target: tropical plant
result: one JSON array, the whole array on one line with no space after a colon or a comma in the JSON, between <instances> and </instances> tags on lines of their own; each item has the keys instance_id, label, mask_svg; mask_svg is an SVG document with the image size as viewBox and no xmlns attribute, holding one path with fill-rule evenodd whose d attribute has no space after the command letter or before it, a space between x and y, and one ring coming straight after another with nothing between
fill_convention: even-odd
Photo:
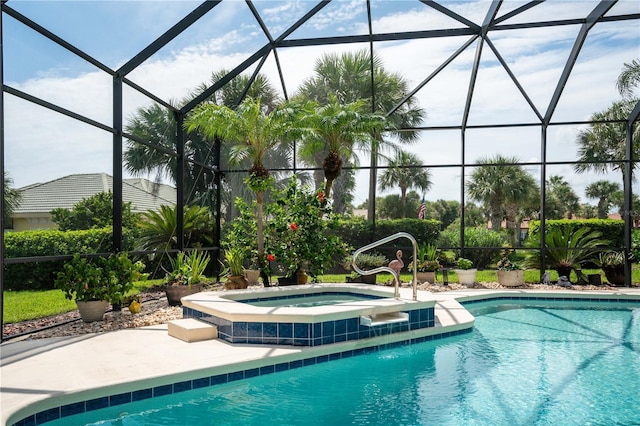
<instances>
[{"instance_id":1,"label":"tropical plant","mask_svg":"<svg viewBox=\"0 0 640 426\"><path fill-rule=\"evenodd\" d=\"M177 224L177 206L161 205L159 211L148 211L142 214L142 220L139 225L140 235L138 242L140 250L155 250L164 251L178 248L178 238L176 234ZM189 246L210 246L213 241L213 221L208 208L199 206L186 206L183 213L183 229L184 245Z\"/></svg>"},{"instance_id":2,"label":"tropical plant","mask_svg":"<svg viewBox=\"0 0 640 426\"><path fill-rule=\"evenodd\" d=\"M620 185L614 182L604 180L600 180L592 183L585 188L585 195L589 198L594 198L598 200L597 210L599 219L606 219L608 216L609 210L614 200L614 196L615 192L620 191Z\"/></svg>"},{"instance_id":3,"label":"tropical plant","mask_svg":"<svg viewBox=\"0 0 640 426\"><path fill-rule=\"evenodd\" d=\"M554 219L571 218L579 212L579 198L569 183L561 176L552 175L546 182L546 194L545 217L548 219Z\"/></svg>"},{"instance_id":4,"label":"tropical plant","mask_svg":"<svg viewBox=\"0 0 640 426\"><path fill-rule=\"evenodd\" d=\"M3 191L2 208L3 222L6 228L10 224L13 213L20 203L21 197L20 191L16 189L10 188L13 182L6 171L4 171L3 178Z\"/></svg>"},{"instance_id":5,"label":"tropical plant","mask_svg":"<svg viewBox=\"0 0 640 426\"><path fill-rule=\"evenodd\" d=\"M268 152L283 142L293 140L300 134L294 124L297 113L296 108L289 104L280 107L267 114L259 99L246 98L235 111L227 107L210 104L202 104L196 107L185 122L185 126L188 131L198 131L210 139L219 138L231 145L230 158L231 163L238 163L245 159L250 159L252 164L245 181L248 187L256 194L257 206L257 252L260 263L264 264L264 228L263 209L265 192L270 188L272 181L269 171L264 165L264 160ZM264 283L269 280L263 276Z\"/></svg>"},{"instance_id":6,"label":"tropical plant","mask_svg":"<svg viewBox=\"0 0 640 426\"><path fill-rule=\"evenodd\" d=\"M499 261L496 266L497 270L502 271L507 271L522 270L522 268L519 263L513 261L509 258L509 254L505 254Z\"/></svg>"},{"instance_id":7,"label":"tropical plant","mask_svg":"<svg viewBox=\"0 0 640 426\"><path fill-rule=\"evenodd\" d=\"M54 284L56 288L64 291L65 297L69 300L83 301L107 300L109 292L108 287L102 278L102 269L86 258L82 258L76 253L71 260L63 265L63 270L58 273Z\"/></svg>"},{"instance_id":8,"label":"tropical plant","mask_svg":"<svg viewBox=\"0 0 640 426\"><path fill-rule=\"evenodd\" d=\"M277 262L285 267L287 276L294 277L299 270L304 269L314 279L335 263L340 262L348 251L348 247L335 232L338 226L339 217L333 213L322 189L314 191L307 186L300 186L295 175L290 178L288 186L281 190L273 191L273 202L268 205L268 219L266 227L267 232L265 241L270 260ZM267 272L272 273L269 263Z\"/></svg>"},{"instance_id":9,"label":"tropical plant","mask_svg":"<svg viewBox=\"0 0 640 426\"><path fill-rule=\"evenodd\" d=\"M357 256L356 261L356 265L361 269L365 271L369 269L373 269L378 267L387 266L389 262L388 258L382 254L374 252L370 253L362 253ZM350 255L343 260L343 265L346 270L352 270L352 256Z\"/></svg>"},{"instance_id":10,"label":"tropical plant","mask_svg":"<svg viewBox=\"0 0 640 426\"><path fill-rule=\"evenodd\" d=\"M398 73L393 73L386 70L380 57L376 55L372 56L366 48L356 52L330 53L324 55L315 63L314 76L304 81L299 91L300 96L321 104L327 104L332 96L336 96L339 103L346 104L366 99L370 105L369 111L385 116L387 127L385 134L390 135L402 143L414 142L418 137L418 131L398 130L416 128L427 114L418 106L416 97L409 97L409 82ZM371 161L369 193L369 207L368 220L373 221L378 157L380 151L386 147L395 148L395 143L384 139L382 133L375 133L371 154ZM315 156L316 165L321 166L322 156ZM344 192L351 188L342 184ZM337 209L337 201L334 193L334 203Z\"/></svg>"},{"instance_id":11,"label":"tropical plant","mask_svg":"<svg viewBox=\"0 0 640 426\"><path fill-rule=\"evenodd\" d=\"M361 100L346 104L339 103L336 97L332 95L327 103L322 105L312 102L308 102L300 119L305 132L300 149L300 153L303 158L309 158L318 152L327 153L322 162L322 167L324 172L326 197L330 197L334 180L340 175L343 165L343 158L353 159L355 149L369 150L371 146L371 135L376 132L381 132L384 127L384 117L376 115L364 113L366 103Z\"/></svg>"},{"instance_id":12,"label":"tropical plant","mask_svg":"<svg viewBox=\"0 0 640 426\"><path fill-rule=\"evenodd\" d=\"M189 286L203 282L206 278L204 273L210 261L210 255L203 251L196 250L189 253L181 251L176 254L175 258L172 256L169 257L171 266L171 270L167 272L165 279L166 284L174 286L181 285L185 285Z\"/></svg>"},{"instance_id":13,"label":"tropical plant","mask_svg":"<svg viewBox=\"0 0 640 426\"><path fill-rule=\"evenodd\" d=\"M604 174L612 170L621 172L623 183L625 179L626 141L626 132L625 123L639 99L626 99L615 102L606 110L592 114L591 118L592 124L586 129L579 132L577 137L578 151L578 161L574 166L574 170L578 173L592 172ZM640 157L640 125L636 122L632 128L632 158L636 159ZM632 169L632 179L638 163L634 161Z\"/></svg>"},{"instance_id":14,"label":"tropical plant","mask_svg":"<svg viewBox=\"0 0 640 426\"><path fill-rule=\"evenodd\" d=\"M414 154L400 150L393 159L388 162L388 166L379 177L379 185L381 190L399 187L401 192L402 218L406 218L406 200L407 190L411 188L421 189L423 193L431 188L432 184L431 179L431 174L429 169L423 167L422 161Z\"/></svg>"},{"instance_id":15,"label":"tropical plant","mask_svg":"<svg viewBox=\"0 0 640 426\"><path fill-rule=\"evenodd\" d=\"M640 86L640 60L634 59L629 63L624 63L623 69L616 82L616 86L620 94L628 98L633 96L634 89Z\"/></svg>"},{"instance_id":16,"label":"tropical plant","mask_svg":"<svg viewBox=\"0 0 640 426\"><path fill-rule=\"evenodd\" d=\"M108 301L113 305L122 304L125 299L126 294L132 290L134 281L140 281L147 278L147 274L143 274L145 266L142 261L135 261L130 258L126 252L121 252L112 254L106 258L100 258L99 264L102 265L104 277L108 282Z\"/></svg>"},{"instance_id":17,"label":"tropical plant","mask_svg":"<svg viewBox=\"0 0 640 426\"><path fill-rule=\"evenodd\" d=\"M246 249L240 246L232 246L225 249L224 255L227 267L228 267L230 277L231 276L239 276L243 275L243 263L246 253Z\"/></svg>"},{"instance_id":18,"label":"tropical plant","mask_svg":"<svg viewBox=\"0 0 640 426\"><path fill-rule=\"evenodd\" d=\"M464 270L468 270L473 268L473 263L471 260L464 258L458 258L456 261L456 266L460 269Z\"/></svg>"},{"instance_id":19,"label":"tropical plant","mask_svg":"<svg viewBox=\"0 0 640 426\"><path fill-rule=\"evenodd\" d=\"M601 268L614 267L624 265L625 263L624 253L619 251L615 251L611 250L611 251L602 252L598 254L597 258L594 259L594 263Z\"/></svg>"},{"instance_id":20,"label":"tropical plant","mask_svg":"<svg viewBox=\"0 0 640 426\"><path fill-rule=\"evenodd\" d=\"M544 239L544 264L548 267L557 271L559 276L563 275L569 277L571 271L579 267L583 263L589 261L593 261L598 249L606 245L608 241L602 238L602 234L598 231L593 231L588 227L584 226L576 227L568 226L563 228L557 227L547 229ZM540 268L542 264L542 259L539 251L535 250L528 253L526 259L527 266L533 268ZM540 239L532 235L527 243L528 247L533 248L540 247Z\"/></svg>"},{"instance_id":21,"label":"tropical plant","mask_svg":"<svg viewBox=\"0 0 640 426\"><path fill-rule=\"evenodd\" d=\"M61 231L80 230L109 227L113 225L113 193L110 191L97 193L76 203L71 209L58 208L51 211L52 219L58 226ZM131 212L131 202L124 202L122 206L122 224L124 228L134 229L138 223L138 214Z\"/></svg>"},{"instance_id":22,"label":"tropical plant","mask_svg":"<svg viewBox=\"0 0 640 426\"><path fill-rule=\"evenodd\" d=\"M418 245L416 250L417 264L417 272L433 272L441 269L442 267L439 260L438 253L438 249L436 245L425 243ZM408 270L412 272L414 263L413 258L408 266Z\"/></svg>"},{"instance_id":23,"label":"tropical plant","mask_svg":"<svg viewBox=\"0 0 640 426\"><path fill-rule=\"evenodd\" d=\"M533 177L518 164L518 159L514 157L506 157L498 154L495 158L483 158L477 161L477 166L467 183L467 193L471 199L482 202L488 217L491 222L492 230L499 232L503 218L507 220L507 227L515 229L514 236L520 223L519 216L529 214L534 210L533 204L540 192ZM516 242L514 237L511 246Z\"/></svg>"}]
</instances>

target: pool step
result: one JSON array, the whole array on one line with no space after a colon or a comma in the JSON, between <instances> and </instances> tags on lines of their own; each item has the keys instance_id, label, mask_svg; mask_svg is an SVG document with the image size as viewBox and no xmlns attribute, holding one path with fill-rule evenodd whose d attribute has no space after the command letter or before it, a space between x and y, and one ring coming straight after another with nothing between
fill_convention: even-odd
<instances>
[{"instance_id":1,"label":"pool step","mask_svg":"<svg viewBox=\"0 0 640 426\"><path fill-rule=\"evenodd\" d=\"M360 325L370 327L387 324L405 322L409 322L409 314L404 312L395 312L391 313L381 314L373 316L360 316Z\"/></svg>"},{"instance_id":2,"label":"pool step","mask_svg":"<svg viewBox=\"0 0 640 426\"><path fill-rule=\"evenodd\" d=\"M168 335L177 338L186 342L194 342L206 340L215 339L218 337L217 326L192 318L184 318L186 319L172 320L168 322Z\"/></svg>"}]
</instances>

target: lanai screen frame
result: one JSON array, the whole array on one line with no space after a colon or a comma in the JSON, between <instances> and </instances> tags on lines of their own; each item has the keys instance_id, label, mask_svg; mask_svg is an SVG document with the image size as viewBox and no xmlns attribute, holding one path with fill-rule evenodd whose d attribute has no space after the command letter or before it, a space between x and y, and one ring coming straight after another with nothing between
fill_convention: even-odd
<instances>
[{"instance_id":1,"label":"lanai screen frame","mask_svg":"<svg viewBox=\"0 0 640 426\"><path fill-rule=\"evenodd\" d=\"M9 94L111 133L113 137L113 234L112 251L119 251L122 247L122 181L123 142L126 138L162 151L176 158L178 170L176 183L178 220L177 235L183 235L182 216L185 198L183 176L185 135L182 126L186 114L231 80L255 64L256 68L249 81L254 79L269 55L273 53L286 99L287 91L278 57L278 49L324 45L367 43L372 57L375 51L374 43L379 42L457 36L470 37L462 47L420 83L394 108L388 114L392 113L442 71L446 65L471 44L476 43L476 55L471 73L462 121L459 125L442 127L425 126L407 130L459 130L462 149L462 162L451 166L460 167L464 177L465 168L473 166L464 159L465 137L467 129L532 126L539 126L541 130L541 175L540 179L541 197L541 230L545 230L545 194L546 166L554 163L546 161L546 141L548 128L555 125L588 124L593 122L552 122L553 114L589 31L598 23L633 20L640 21L640 14L604 16L616 1L602 1L583 19L566 19L516 24L501 24L506 20L538 5L541 1L531 1L498 18L501 0L492 1L482 24L478 25L457 14L443 4L428 0L418 1L444 14L464 27L459 28L391 33L373 33L370 0L366 0L369 34L301 39L289 39L292 33L331 2L321 0L277 38L272 36L251 0L245 1L268 40L266 44L225 76L181 108L177 108L127 78L128 75L164 46L216 7L223 0L205 1L118 69L112 69L99 61L10 7L5 0L1 0L0 30L4 14L8 15L109 75L113 81L113 124L106 125L6 85L4 81L2 35L0 31L0 81L2 85L0 128L0 171L4 176L4 93ZM488 37L490 31L561 26L580 24L580 29L546 111L540 113ZM491 49L538 118L539 123L522 123L482 125L468 125L468 119L483 47ZM162 148L124 132L123 121L122 89L125 84L173 112L176 119L177 144L174 152L168 152ZM628 261L631 247L632 211L631 207L632 189L632 126L640 117L640 101L626 121L626 150L624 190L624 251L627 261L626 282L630 285L631 267ZM6 259L4 252L4 235L0 232L0 318L4 312L3 283L3 271L6 264L40 261L65 260L71 256L51 256L32 258ZM465 181L461 178L461 236L460 247L464 249L464 231ZM211 169L216 175L218 193L220 190L220 167L218 154L216 163ZM217 228L220 229L220 194L218 194ZM370 190L370 202L375 203L375 184ZM184 238L178 238L178 248L184 249ZM219 250L219 240L215 246L208 249ZM3 217L0 217L0 227L4 229ZM369 218L375 224L375 214ZM375 97L373 85L371 96ZM4 197L3 188L0 196Z\"/></svg>"}]
</instances>

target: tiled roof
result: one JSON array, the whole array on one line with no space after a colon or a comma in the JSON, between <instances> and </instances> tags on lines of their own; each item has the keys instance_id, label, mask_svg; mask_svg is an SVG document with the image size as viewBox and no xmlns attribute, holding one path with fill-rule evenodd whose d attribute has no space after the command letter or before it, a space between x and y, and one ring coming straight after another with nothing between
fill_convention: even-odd
<instances>
[{"instance_id":1,"label":"tiled roof","mask_svg":"<svg viewBox=\"0 0 640 426\"><path fill-rule=\"evenodd\" d=\"M76 203L97 193L111 191L113 186L113 180L111 176L105 173L96 173L94 174L76 174L63 177L48 182L35 184L20 188L21 194L20 206L14 211L15 214L36 213L48 213L55 208L72 208ZM158 210L160 205L175 204L176 196L176 189L166 184L158 184L142 178L123 179L123 202L132 202L132 211L137 212L143 212L149 210Z\"/></svg>"}]
</instances>

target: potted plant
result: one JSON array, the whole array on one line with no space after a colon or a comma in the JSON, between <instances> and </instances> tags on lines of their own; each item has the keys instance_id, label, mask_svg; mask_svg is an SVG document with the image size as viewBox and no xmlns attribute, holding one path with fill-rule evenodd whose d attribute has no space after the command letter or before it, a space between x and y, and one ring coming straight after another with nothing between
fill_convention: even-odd
<instances>
[{"instance_id":1,"label":"potted plant","mask_svg":"<svg viewBox=\"0 0 640 426\"><path fill-rule=\"evenodd\" d=\"M439 271L442 267L438 258L438 250L435 245L423 243L418 246L416 251L417 259L417 278L418 282L423 283L427 282L433 284L436 282L436 271ZM413 272L414 263L412 259L408 267L409 272Z\"/></svg>"},{"instance_id":2,"label":"potted plant","mask_svg":"<svg viewBox=\"0 0 640 426\"><path fill-rule=\"evenodd\" d=\"M100 258L99 264L101 264L104 277L108 282L108 300L111 304L114 311L121 310L123 302L127 293L133 288L133 282L145 279L147 275L142 273L145 266L141 261L133 261L126 252L112 254L106 258Z\"/></svg>"},{"instance_id":3,"label":"potted plant","mask_svg":"<svg viewBox=\"0 0 640 426\"><path fill-rule=\"evenodd\" d=\"M474 266L472 261L468 259L464 258L458 258L455 263L457 268L453 270L457 274L459 283L463 285L473 285L475 282L475 280L477 269L472 267Z\"/></svg>"},{"instance_id":4,"label":"potted plant","mask_svg":"<svg viewBox=\"0 0 640 426\"><path fill-rule=\"evenodd\" d=\"M505 287L517 287L524 284L523 271L519 265L508 258L510 254L509 250L504 250L502 259L497 264L497 278L499 284Z\"/></svg>"},{"instance_id":5,"label":"potted plant","mask_svg":"<svg viewBox=\"0 0 640 426\"><path fill-rule=\"evenodd\" d=\"M389 261L385 256L379 253L363 253L357 256L356 263L361 270L365 271L388 265ZM347 282L359 283L376 284L377 274L363 275L354 272L345 278ZM346 270L352 270L352 256L347 256L342 263Z\"/></svg>"},{"instance_id":6,"label":"potted plant","mask_svg":"<svg viewBox=\"0 0 640 426\"><path fill-rule=\"evenodd\" d=\"M615 286L621 286L625 285L625 260L623 252L610 250L599 254L595 262L603 271L609 283Z\"/></svg>"},{"instance_id":7,"label":"potted plant","mask_svg":"<svg viewBox=\"0 0 640 426\"><path fill-rule=\"evenodd\" d=\"M181 298L187 295L200 292L204 284L204 272L210 261L210 257L205 251L193 251L187 254L181 251L177 253L175 258L169 257L171 267L171 271L167 272L163 288L170 306L177 306L181 305Z\"/></svg>"},{"instance_id":8,"label":"potted plant","mask_svg":"<svg viewBox=\"0 0 640 426\"><path fill-rule=\"evenodd\" d=\"M315 280L327 268L340 261L347 254L347 246L335 232L338 227L339 216L334 214L322 190L313 190L307 186L300 186L294 174L285 189L274 191L272 201L267 207L267 216L265 242L267 250L267 258L265 264L261 265L270 276L274 267L282 267L288 284L303 284L307 276Z\"/></svg>"},{"instance_id":9,"label":"potted plant","mask_svg":"<svg viewBox=\"0 0 640 426\"><path fill-rule=\"evenodd\" d=\"M229 225L226 229L227 233L222 247L229 247L231 246L242 247L246 250L244 262L246 262L243 274L249 285L258 285L261 272L259 265L259 260L257 251L256 234L257 232L256 205L249 206L242 198L237 197L235 201L235 206L238 211L238 215ZM269 286L269 282L265 282L263 286Z\"/></svg>"},{"instance_id":10,"label":"potted plant","mask_svg":"<svg viewBox=\"0 0 640 426\"><path fill-rule=\"evenodd\" d=\"M65 263L62 271L58 272L54 285L58 289L63 290L67 299L71 300L75 300L82 319L85 322L99 321L103 319L109 296L108 282L103 279L103 270L98 266L86 258L82 258L76 253L70 261Z\"/></svg>"},{"instance_id":11,"label":"potted plant","mask_svg":"<svg viewBox=\"0 0 640 426\"><path fill-rule=\"evenodd\" d=\"M226 272L227 280L225 283L225 289L246 289L248 286L248 282L244 275L243 262L246 250L244 248L237 246L232 246L225 249L224 255L226 264Z\"/></svg>"}]
</instances>

